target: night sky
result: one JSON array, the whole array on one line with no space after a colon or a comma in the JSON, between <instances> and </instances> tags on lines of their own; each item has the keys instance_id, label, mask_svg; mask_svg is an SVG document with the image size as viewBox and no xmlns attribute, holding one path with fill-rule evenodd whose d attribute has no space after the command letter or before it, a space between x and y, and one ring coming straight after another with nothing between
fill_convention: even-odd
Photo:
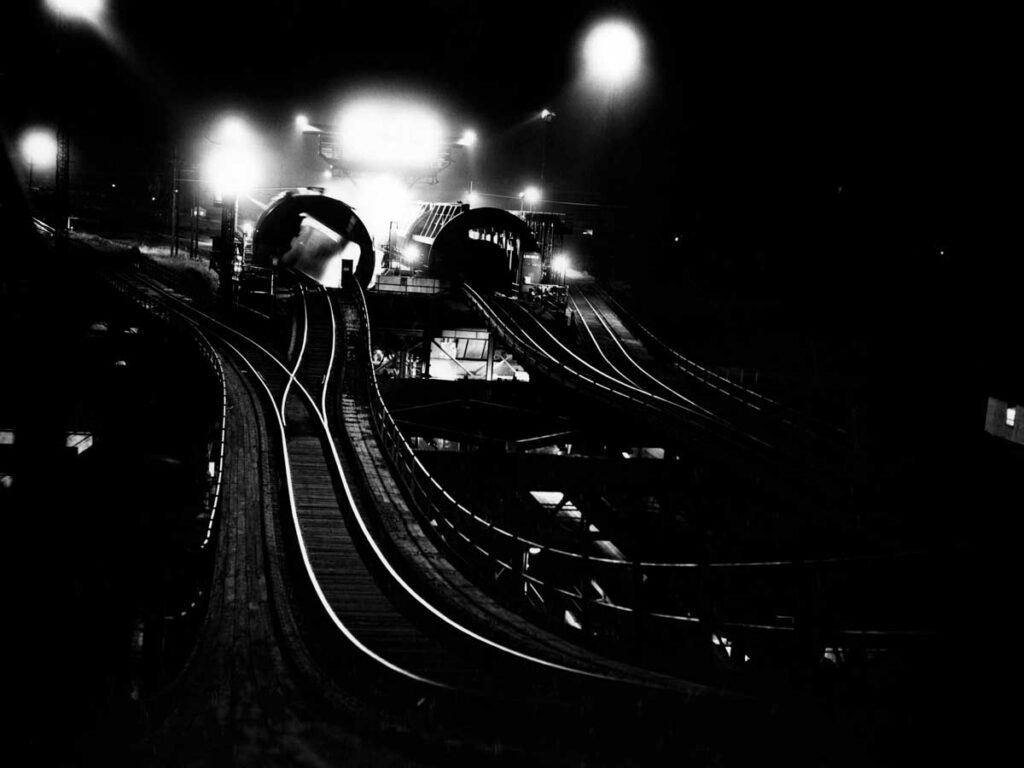
<instances>
[{"instance_id":1,"label":"night sky","mask_svg":"<svg viewBox=\"0 0 1024 768\"><path fill-rule=\"evenodd\" d=\"M905 14L863 5L812 12L707 11L663 3L516 2L503 4L462 2L374 3L276 1L203 3L187 1L170 4L110 2L104 35L77 27L67 48L77 65L62 80L55 77L53 23L42 2L21 4L24 18L5 25L15 36L2 71L6 122L12 131L29 122L52 122L56 93L62 89L90 168L118 157L125 169L166 152L172 141L184 145L210 117L231 108L247 113L268 135L287 132L297 111L328 122L346 89L371 81L426 95L444 110L454 131L470 124L480 132L483 183L512 190L537 173L540 126L528 120L544 106L559 113L550 138L552 194L617 203L651 200L711 210L725 203L742 212L812 205L837 194L894 199L911 212L954 204L965 183L976 182L1002 160L995 146L1011 134L1011 52L1007 19L974 15ZM589 24L612 11L636 21L646 41L643 82L618 94L612 107L580 84L580 41ZM601 189L611 163L615 189Z\"/></svg>"},{"instance_id":2,"label":"night sky","mask_svg":"<svg viewBox=\"0 0 1024 768\"><path fill-rule=\"evenodd\" d=\"M10 147L27 124L54 124L58 103L66 106L74 136L72 184L148 178L167 171L175 148L185 163L199 163L198 148L212 121L230 110L248 117L280 163L268 173L267 186L316 183L324 167L313 146L296 135L292 119L299 113L329 124L346 95L363 86L393 88L437 104L453 133L472 126L481 137L471 162L463 155L424 199L462 198L472 178L477 189L499 195L487 202L516 207L515 195L539 175L543 138L539 109L552 108L545 198L617 207L645 239L632 253L671 261L668 243L746 265L767 263L802 292L843 280L849 301L897 276L896 294L908 295L941 271L944 282L975 291L958 301L989 310L983 286L1013 282L1020 237L1013 232L1019 128L1010 21L988 11L902 11L862 4L792 12L660 3L515 2L371 3L278 1L162 4L110 1L103 33L75 26L62 54L70 67L56 61L54 23L41 0L7 12L0 83L3 130ZM582 82L581 41L590 24L610 14L636 23L645 44L642 78L609 98ZM1006 324L1002 315L980 325Z\"/></svg>"}]
</instances>

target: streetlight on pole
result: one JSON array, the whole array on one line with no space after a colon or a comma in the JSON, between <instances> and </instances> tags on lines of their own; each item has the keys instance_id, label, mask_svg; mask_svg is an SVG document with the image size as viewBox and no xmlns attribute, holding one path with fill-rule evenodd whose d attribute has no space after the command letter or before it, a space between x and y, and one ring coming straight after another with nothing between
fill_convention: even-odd
<instances>
[{"instance_id":1,"label":"streetlight on pole","mask_svg":"<svg viewBox=\"0 0 1024 768\"><path fill-rule=\"evenodd\" d=\"M52 132L42 129L33 129L23 135L21 143L22 154L28 163L28 187L31 192L33 180L34 166L46 167L54 165L57 152L57 142Z\"/></svg>"},{"instance_id":2,"label":"streetlight on pole","mask_svg":"<svg viewBox=\"0 0 1024 768\"><path fill-rule=\"evenodd\" d=\"M540 112L540 117L544 124L544 128L540 176L540 182L543 187L545 183L546 159L548 148L550 129L550 125L557 115L552 111L545 108Z\"/></svg>"},{"instance_id":3,"label":"streetlight on pole","mask_svg":"<svg viewBox=\"0 0 1024 768\"><path fill-rule=\"evenodd\" d=\"M529 204L532 213L534 204L541 200L541 190L537 187L532 185L527 187L520 196L522 200Z\"/></svg>"},{"instance_id":4,"label":"streetlight on pole","mask_svg":"<svg viewBox=\"0 0 1024 768\"><path fill-rule=\"evenodd\" d=\"M215 146L207 158L206 175L222 205L220 248L218 262L220 277L220 292L223 299L229 303L233 300L234 257L234 247L238 200L239 195L247 193L254 185L257 176L254 143L250 129L243 121L236 117L229 117L221 121L216 132L216 139L207 137Z\"/></svg>"},{"instance_id":5,"label":"streetlight on pole","mask_svg":"<svg viewBox=\"0 0 1024 768\"><path fill-rule=\"evenodd\" d=\"M613 122L614 111L613 107L616 96L625 86L637 80L641 75L643 67L643 45L636 26L623 18L609 18L596 23L587 33L583 42L582 49L585 77L592 87L606 95L606 115L607 165L606 182L609 195L618 188L618 166L621 162L615 149L617 140L615 126Z\"/></svg>"},{"instance_id":6,"label":"streetlight on pole","mask_svg":"<svg viewBox=\"0 0 1024 768\"><path fill-rule=\"evenodd\" d=\"M55 180L57 231L59 248L64 249L67 237L70 208L70 142L63 87L58 87L55 92L59 105L56 136L56 165ZM56 18L57 28L57 57L58 63L62 58L66 24L80 22L95 26L99 25L105 11L105 0L46 0L47 5ZM64 77L64 68L58 64L58 76Z\"/></svg>"}]
</instances>

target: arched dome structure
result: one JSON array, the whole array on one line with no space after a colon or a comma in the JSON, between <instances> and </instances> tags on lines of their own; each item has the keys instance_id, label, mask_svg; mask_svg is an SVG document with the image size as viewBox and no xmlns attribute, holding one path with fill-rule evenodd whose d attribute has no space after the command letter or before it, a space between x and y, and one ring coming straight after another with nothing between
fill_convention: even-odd
<instances>
[{"instance_id":1,"label":"arched dome structure","mask_svg":"<svg viewBox=\"0 0 1024 768\"><path fill-rule=\"evenodd\" d=\"M372 241L364 224L348 205L317 190L288 190L273 200L257 221L253 235L253 263L259 266L275 268L292 267L329 286L340 286L344 263L348 261L357 280L365 287L370 285L377 267Z\"/></svg>"},{"instance_id":2,"label":"arched dome structure","mask_svg":"<svg viewBox=\"0 0 1024 768\"><path fill-rule=\"evenodd\" d=\"M497 287L522 278L522 267L533 259L539 263L538 244L526 223L506 210L495 208L474 208L463 212L450 219L431 240L427 260L431 275L447 279L467 280L481 286ZM427 238L419 232L429 225L429 217L425 214L416 220L407 232L406 239L423 243Z\"/></svg>"}]
</instances>

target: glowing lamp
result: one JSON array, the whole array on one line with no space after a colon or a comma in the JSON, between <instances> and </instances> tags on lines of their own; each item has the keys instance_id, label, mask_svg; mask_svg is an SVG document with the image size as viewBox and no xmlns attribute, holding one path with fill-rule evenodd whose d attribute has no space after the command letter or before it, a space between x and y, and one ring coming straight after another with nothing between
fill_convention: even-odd
<instances>
[{"instance_id":1,"label":"glowing lamp","mask_svg":"<svg viewBox=\"0 0 1024 768\"><path fill-rule=\"evenodd\" d=\"M588 70L593 78L599 82L611 86L623 84L633 78L639 70L641 58L641 46L639 37L633 27L625 21L617 20L609 20L599 24L590 31L584 44L584 56Z\"/></svg>"}]
</instances>

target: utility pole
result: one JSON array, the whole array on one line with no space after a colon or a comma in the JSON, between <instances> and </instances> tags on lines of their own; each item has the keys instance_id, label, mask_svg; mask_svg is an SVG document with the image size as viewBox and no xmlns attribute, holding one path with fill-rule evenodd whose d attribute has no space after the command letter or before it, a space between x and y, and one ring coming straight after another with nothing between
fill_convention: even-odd
<instances>
[{"instance_id":1,"label":"utility pole","mask_svg":"<svg viewBox=\"0 0 1024 768\"><path fill-rule=\"evenodd\" d=\"M66 103L68 85L66 80L68 36L67 31L67 19L62 11L58 10L56 17L57 48L56 53L58 82L56 92L58 116L56 133L57 149L55 176L55 188L57 249L58 255L64 255L67 249L68 229L70 210L70 188L69 181L70 159L70 143L68 125L68 111Z\"/></svg>"},{"instance_id":2,"label":"utility pole","mask_svg":"<svg viewBox=\"0 0 1024 768\"><path fill-rule=\"evenodd\" d=\"M191 225L190 242L189 255L192 260L198 259L199 255L198 243L199 239L198 224L198 209L196 188L193 182L192 189L192 201L190 213Z\"/></svg>"},{"instance_id":3,"label":"utility pole","mask_svg":"<svg viewBox=\"0 0 1024 768\"><path fill-rule=\"evenodd\" d=\"M545 182L546 160L548 149L550 126L557 114L545 108L541 114L541 118L544 123L544 127L540 176L540 183L541 189L545 189Z\"/></svg>"},{"instance_id":4,"label":"utility pole","mask_svg":"<svg viewBox=\"0 0 1024 768\"><path fill-rule=\"evenodd\" d=\"M171 209L170 214L171 236L171 256L175 258L178 254L178 221L179 163L176 147L173 151L172 160Z\"/></svg>"},{"instance_id":5,"label":"utility pole","mask_svg":"<svg viewBox=\"0 0 1024 768\"><path fill-rule=\"evenodd\" d=\"M222 201L221 231L219 260L220 266L220 295L228 305L233 302L233 271L235 227L237 212L237 193L223 194Z\"/></svg>"}]
</instances>

